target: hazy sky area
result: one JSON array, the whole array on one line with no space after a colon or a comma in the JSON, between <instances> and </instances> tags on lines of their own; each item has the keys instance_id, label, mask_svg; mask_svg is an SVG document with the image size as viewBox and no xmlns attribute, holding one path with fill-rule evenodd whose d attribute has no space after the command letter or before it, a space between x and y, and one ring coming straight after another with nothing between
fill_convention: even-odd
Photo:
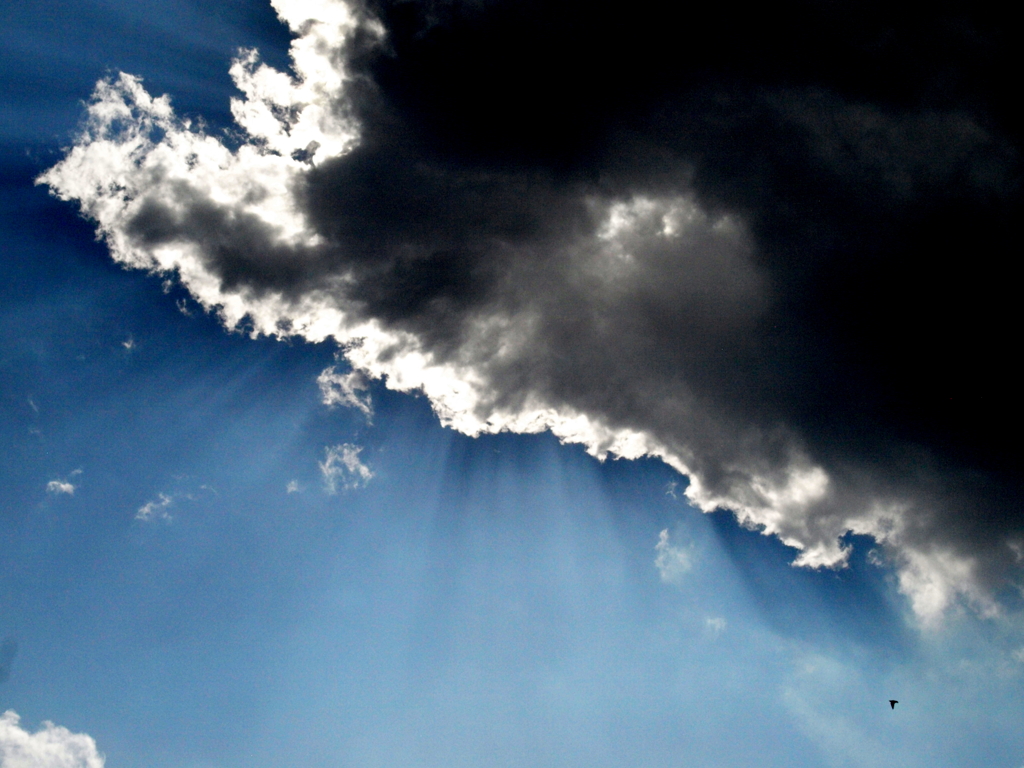
<instances>
[{"instance_id":1,"label":"hazy sky area","mask_svg":"<svg viewBox=\"0 0 1024 768\"><path fill-rule=\"evenodd\" d=\"M1024 524L1015 263L1022 209L1018 34L993 5L943 4L915 14L884 3L796 3L761 7L514 1L25 0L0 8L0 768L375 768L1024 767Z\"/></svg>"}]
</instances>

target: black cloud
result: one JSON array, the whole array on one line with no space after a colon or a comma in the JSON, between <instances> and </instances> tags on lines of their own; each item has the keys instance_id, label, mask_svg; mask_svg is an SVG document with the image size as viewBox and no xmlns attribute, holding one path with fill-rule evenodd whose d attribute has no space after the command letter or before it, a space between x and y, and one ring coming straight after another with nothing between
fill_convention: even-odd
<instances>
[{"instance_id":1,"label":"black cloud","mask_svg":"<svg viewBox=\"0 0 1024 768\"><path fill-rule=\"evenodd\" d=\"M431 197L430 205L364 206L361 199L320 216L325 231L350 221L348 243L367 232L393 233L449 267L407 295L414 314L428 298L423 286L435 284L439 301L453 295L484 301L503 259L550 259L552 233L576 232L589 226L575 205L586 193L607 200L692 190L707 210L738 213L749 224L756 248L753 258L771 289L771 305L742 342L733 335L714 349L695 350L684 307L652 317L662 309L650 294L645 302L620 308L616 328L633 329L643 350L634 364L651 391L635 392L626 408L656 409L674 378L738 423L799 433L814 457L836 470L868 476L903 497L927 499L952 517L953 534L993 544L1009 531L1020 532L1020 433L1022 430L1014 352L1021 328L1015 312L1017 224L1021 220L1020 123L1008 74L1015 70L1014 46L1001 10L981 4L942 3L910 12L887 3L793 3L735 7L726 4L480 2L370 4L388 30L387 47L370 49L352 63L363 82L352 107L363 123L365 155L339 159L319 183L335 192L349 188L349 170L357 162L394 194ZM602 361L566 370L565 380L550 383L571 399L577 378L601 376ZM553 327L547 341L564 352L580 342L581 328ZM442 170L457 180L438 190L430 171L393 176L393 164ZM371 210L373 222L363 229L346 212ZM451 256L464 246L468 255L452 268ZM518 248L512 256L492 244L499 241ZM623 422L649 422L641 414L623 415ZM402 315L394 300L387 304L389 316Z\"/></svg>"},{"instance_id":2,"label":"black cloud","mask_svg":"<svg viewBox=\"0 0 1024 768\"><path fill-rule=\"evenodd\" d=\"M800 524L812 533L878 501L898 504L907 518L902 541L924 551L938 546L975 559L988 587L1015 577L1024 522L1021 506L1021 414L1014 362L1021 327L1015 309L1021 130L1011 74L1019 69L1011 26L994 4L938 3L912 11L884 3L687 4L525 1L427 2L369 2L358 12L383 24L386 35L359 34L346 51L349 79L339 110L360 125L356 149L310 169L293 190L321 239L315 248L274 246L263 222L198 198L172 210L155 201L140 209L126 232L143 245L191 238L201 245L207 266L228 288L298 297L314 289L333 291L347 309L414 335L435 358L471 364L493 386L488 408L515 410L531 399L593 415L612 428L643 431L685 461L713 494L742 499L750 476L781 477L799 452L829 473L831 491ZM633 221L619 245L629 250L630 270L595 266L607 244L608 210L631 205ZM529 318L528 350L506 355L501 337L482 330L495 318ZM681 241L655 237L668 216L693 216Z\"/></svg>"}]
</instances>

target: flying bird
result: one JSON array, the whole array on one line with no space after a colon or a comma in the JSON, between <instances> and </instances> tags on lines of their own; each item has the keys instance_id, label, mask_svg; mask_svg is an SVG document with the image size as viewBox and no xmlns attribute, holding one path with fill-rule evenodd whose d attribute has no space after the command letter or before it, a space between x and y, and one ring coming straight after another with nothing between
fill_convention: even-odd
<instances>
[{"instance_id":1,"label":"flying bird","mask_svg":"<svg viewBox=\"0 0 1024 768\"><path fill-rule=\"evenodd\" d=\"M891 704L891 709L894 709L896 704L899 703L898 700L889 700L890 706Z\"/></svg>"}]
</instances>

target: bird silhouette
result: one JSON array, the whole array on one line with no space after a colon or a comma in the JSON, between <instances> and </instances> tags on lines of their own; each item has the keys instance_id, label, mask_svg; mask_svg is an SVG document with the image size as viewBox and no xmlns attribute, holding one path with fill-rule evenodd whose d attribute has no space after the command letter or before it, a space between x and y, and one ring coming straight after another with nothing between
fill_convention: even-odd
<instances>
[{"instance_id":1,"label":"bird silhouette","mask_svg":"<svg viewBox=\"0 0 1024 768\"><path fill-rule=\"evenodd\" d=\"M896 704L899 703L898 700L889 700L890 706L891 704L891 709L894 709Z\"/></svg>"}]
</instances>

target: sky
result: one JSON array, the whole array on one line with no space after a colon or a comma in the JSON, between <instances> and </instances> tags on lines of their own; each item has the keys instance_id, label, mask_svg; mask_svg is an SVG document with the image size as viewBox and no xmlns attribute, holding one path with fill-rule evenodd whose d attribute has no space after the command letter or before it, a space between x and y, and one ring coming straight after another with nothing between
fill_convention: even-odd
<instances>
[{"instance_id":1,"label":"sky","mask_svg":"<svg viewBox=\"0 0 1024 768\"><path fill-rule=\"evenodd\" d=\"M760 8L597 2L357 0L27 0L0 7L0 768L414 767L1024 766L1024 524L1013 256L1022 200L1014 31L994 5L946 3L912 13L882 3L789 3Z\"/></svg>"}]
</instances>

